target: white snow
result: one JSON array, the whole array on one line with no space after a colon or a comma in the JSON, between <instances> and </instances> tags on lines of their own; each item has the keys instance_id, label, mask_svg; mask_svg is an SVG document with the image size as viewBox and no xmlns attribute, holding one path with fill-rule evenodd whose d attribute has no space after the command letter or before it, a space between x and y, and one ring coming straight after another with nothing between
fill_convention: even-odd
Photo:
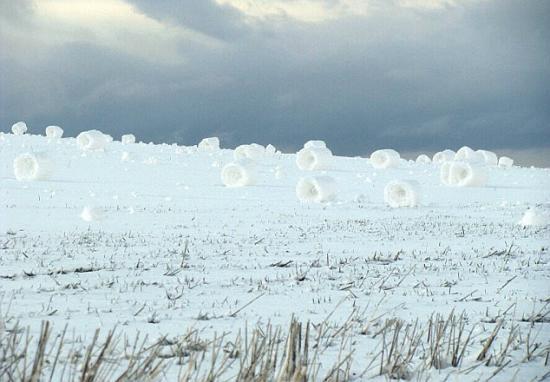
<instances>
[{"instance_id":1,"label":"white snow","mask_svg":"<svg viewBox=\"0 0 550 382\"><path fill-rule=\"evenodd\" d=\"M441 166L440 171L440 178L442 183L447 186L468 187L483 187L487 182L488 178L486 170L484 167L476 165L472 163L459 161L452 161L448 162L444 162Z\"/></svg>"},{"instance_id":2,"label":"white snow","mask_svg":"<svg viewBox=\"0 0 550 382\"><path fill-rule=\"evenodd\" d=\"M310 202L321 203L334 200L336 196L336 182L332 177L326 176L317 176L313 177L304 177L299 180L296 187L296 194L299 200L303 202Z\"/></svg>"},{"instance_id":3,"label":"white snow","mask_svg":"<svg viewBox=\"0 0 550 382\"><path fill-rule=\"evenodd\" d=\"M90 130L88 131L82 132L76 137L76 141L78 146L81 150L88 151L92 151L103 150L112 140L112 136L104 134L98 130Z\"/></svg>"},{"instance_id":4,"label":"white snow","mask_svg":"<svg viewBox=\"0 0 550 382\"><path fill-rule=\"evenodd\" d=\"M121 136L121 140L122 144L132 144L136 142L136 138L134 134L125 134Z\"/></svg>"},{"instance_id":5,"label":"white snow","mask_svg":"<svg viewBox=\"0 0 550 382\"><path fill-rule=\"evenodd\" d=\"M441 164L448 161L454 160L456 153L453 151L449 149L445 149L445 150L435 153L433 157L432 161L437 164Z\"/></svg>"},{"instance_id":6,"label":"white snow","mask_svg":"<svg viewBox=\"0 0 550 382\"><path fill-rule=\"evenodd\" d=\"M550 220L539 211L535 208L530 208L526 210L518 224L522 226L542 226L550 224Z\"/></svg>"},{"instance_id":7,"label":"white snow","mask_svg":"<svg viewBox=\"0 0 550 382\"><path fill-rule=\"evenodd\" d=\"M425 154L420 154L416 159L416 163L423 164L428 164L432 162L431 158Z\"/></svg>"},{"instance_id":8,"label":"white snow","mask_svg":"<svg viewBox=\"0 0 550 382\"><path fill-rule=\"evenodd\" d=\"M514 162L514 160L508 157L504 156L503 156L499 158L498 162L498 166L504 168L510 168L513 166Z\"/></svg>"},{"instance_id":9,"label":"white snow","mask_svg":"<svg viewBox=\"0 0 550 382\"><path fill-rule=\"evenodd\" d=\"M314 147L304 148L297 152L296 157L296 163L299 169L305 171L326 170L330 168L332 164L332 160L333 156L331 151L327 147Z\"/></svg>"},{"instance_id":10,"label":"white snow","mask_svg":"<svg viewBox=\"0 0 550 382\"><path fill-rule=\"evenodd\" d=\"M45 152L38 152L36 153L26 153L18 155L13 162L13 168L15 179L22 181L48 180L51 176L53 171L53 164Z\"/></svg>"},{"instance_id":11,"label":"white snow","mask_svg":"<svg viewBox=\"0 0 550 382\"><path fill-rule=\"evenodd\" d=\"M391 208L410 207L414 207L418 206L420 199L420 187L417 181L411 180L403 181L395 180L388 183L384 189L384 200Z\"/></svg>"},{"instance_id":12,"label":"white snow","mask_svg":"<svg viewBox=\"0 0 550 382\"><path fill-rule=\"evenodd\" d=\"M58 139L62 137L64 132L62 128L58 126L54 125L51 125L46 127L45 132L46 137L50 138L51 139Z\"/></svg>"},{"instance_id":13,"label":"white snow","mask_svg":"<svg viewBox=\"0 0 550 382\"><path fill-rule=\"evenodd\" d=\"M202 151L209 152L216 151L220 149L220 141L218 137L209 137L201 140L198 145L198 149Z\"/></svg>"},{"instance_id":14,"label":"white snow","mask_svg":"<svg viewBox=\"0 0 550 382\"><path fill-rule=\"evenodd\" d=\"M253 185L256 181L255 170L253 163L249 161L242 160L238 162L233 162L226 165L222 168L221 173L221 179L223 184L228 187L241 187Z\"/></svg>"},{"instance_id":15,"label":"white snow","mask_svg":"<svg viewBox=\"0 0 550 382\"><path fill-rule=\"evenodd\" d=\"M400 162L400 156L398 152L392 149L383 149L375 151L371 154L370 158L370 162L373 167L377 169L385 169L399 166Z\"/></svg>"},{"instance_id":16,"label":"white snow","mask_svg":"<svg viewBox=\"0 0 550 382\"><path fill-rule=\"evenodd\" d=\"M25 122L21 121L19 121L12 125L11 130L14 135L22 135L26 133L27 131L27 126Z\"/></svg>"}]
</instances>

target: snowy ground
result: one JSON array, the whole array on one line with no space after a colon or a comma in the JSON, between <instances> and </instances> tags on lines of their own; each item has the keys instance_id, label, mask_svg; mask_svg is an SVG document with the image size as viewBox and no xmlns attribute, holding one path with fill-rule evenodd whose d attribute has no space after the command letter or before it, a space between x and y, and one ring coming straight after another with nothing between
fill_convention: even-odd
<instances>
[{"instance_id":1,"label":"snowy ground","mask_svg":"<svg viewBox=\"0 0 550 382\"><path fill-rule=\"evenodd\" d=\"M338 200L324 205L299 203L294 185L304 173L295 166L295 154L260 160L258 185L241 188L225 188L220 181L220 167L233 160L233 151L189 152L180 146L110 143L105 151L81 153L72 137L50 141L41 136L0 135L0 312L5 328L18 324L38 334L42 320L48 320L58 332L66 325L83 344L99 328L106 331L114 327L129 338L138 332L149 334L149 338L184 335L191 327L205 340L224 333L229 340L246 328L265 328L268 323L287 328L292 316L300 321L345 328L346 352L353 353L349 379L387 378L379 373L380 336L377 330L393 317L425 328L434 314L464 314L468 332L473 326L473 338L459 367L425 368L421 356L410 361L411 378L466 380L486 379L496 373L494 380L536 380L549 372L548 353L550 346L550 225L524 227L517 224L527 208L536 206L544 215L550 212L550 169L531 168L491 169L488 186L481 188L456 188L440 185L438 166L403 161L397 169L375 170L367 159L336 157L330 174L338 183ZM19 153L45 150L57 166L51 181L16 182L12 162ZM422 206L408 209L391 209L384 204L383 187L393 179L416 179L422 186ZM334 364L341 347L338 332L320 357L324 372ZM475 360L492 331L503 324L486 358L500 359L500 363ZM87 222L78 217L85 205L104 209L103 220ZM163 374L170 381L178 372L173 364ZM274 176L277 165L283 170L280 179ZM130 161L121 161L122 152L128 152ZM502 352L509 337L512 345Z\"/></svg>"}]
</instances>

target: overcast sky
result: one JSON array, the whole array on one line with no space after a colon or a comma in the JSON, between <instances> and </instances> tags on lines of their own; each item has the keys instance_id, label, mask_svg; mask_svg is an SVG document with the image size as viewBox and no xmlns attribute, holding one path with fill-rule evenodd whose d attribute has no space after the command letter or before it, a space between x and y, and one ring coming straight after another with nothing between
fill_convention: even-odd
<instances>
[{"instance_id":1,"label":"overcast sky","mask_svg":"<svg viewBox=\"0 0 550 382\"><path fill-rule=\"evenodd\" d=\"M544 0L90 0L0 0L0 129L7 132L15 121L26 120L31 132L42 133L45 125L60 124L69 136L93 127L116 136L130 132L145 141L193 144L205 136L220 136L224 148L251 142L268 143L293 151L309 139L323 139L339 155L368 155L373 149L390 147L405 152L433 151L465 145L519 155L524 164L550 164L550 1Z\"/></svg>"}]
</instances>

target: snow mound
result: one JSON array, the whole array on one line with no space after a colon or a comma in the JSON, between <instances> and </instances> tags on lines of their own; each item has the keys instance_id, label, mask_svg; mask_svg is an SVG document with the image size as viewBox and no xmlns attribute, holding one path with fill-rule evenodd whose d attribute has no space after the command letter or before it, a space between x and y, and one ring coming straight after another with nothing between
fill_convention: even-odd
<instances>
[{"instance_id":1,"label":"snow mound","mask_svg":"<svg viewBox=\"0 0 550 382\"><path fill-rule=\"evenodd\" d=\"M80 215L81 219L87 222L98 221L103 220L104 218L104 214L103 210L97 207L85 206L87 207L84 207Z\"/></svg>"},{"instance_id":2,"label":"snow mound","mask_svg":"<svg viewBox=\"0 0 550 382\"><path fill-rule=\"evenodd\" d=\"M102 150L112 141L112 137L103 133L98 130L90 130L88 131L82 132L76 137L76 141L78 146L81 150L88 151L93 151Z\"/></svg>"},{"instance_id":3,"label":"snow mound","mask_svg":"<svg viewBox=\"0 0 550 382\"><path fill-rule=\"evenodd\" d=\"M198 149L201 151L206 152L218 151L220 148L220 142L218 137L209 137L201 140L198 145Z\"/></svg>"},{"instance_id":4,"label":"snow mound","mask_svg":"<svg viewBox=\"0 0 550 382\"><path fill-rule=\"evenodd\" d=\"M308 148L304 148L297 152L296 157L296 163L299 169L308 171L321 170L326 170L331 167L332 159L332 152L328 148L318 147L312 147Z\"/></svg>"},{"instance_id":5,"label":"snow mound","mask_svg":"<svg viewBox=\"0 0 550 382\"><path fill-rule=\"evenodd\" d=\"M432 162L431 158L424 154L420 154L416 159L416 163L421 164L428 164Z\"/></svg>"},{"instance_id":6,"label":"snow mound","mask_svg":"<svg viewBox=\"0 0 550 382\"><path fill-rule=\"evenodd\" d=\"M11 130L14 135L22 135L26 133L27 131L27 126L25 122L21 121L12 125Z\"/></svg>"},{"instance_id":7,"label":"snow mound","mask_svg":"<svg viewBox=\"0 0 550 382\"><path fill-rule=\"evenodd\" d=\"M299 200L303 202L312 202L321 203L330 201L335 199L336 193L336 182L332 177L326 176L317 176L315 177L304 177L299 180L296 187L296 194Z\"/></svg>"},{"instance_id":8,"label":"snow mound","mask_svg":"<svg viewBox=\"0 0 550 382\"><path fill-rule=\"evenodd\" d=\"M50 178L53 171L53 163L50 161L45 153L25 153L16 157L13 163L14 174L16 179L20 181L46 180Z\"/></svg>"},{"instance_id":9,"label":"snow mound","mask_svg":"<svg viewBox=\"0 0 550 382\"><path fill-rule=\"evenodd\" d=\"M454 151L447 149L444 150L436 153L435 153L432 159L433 163L439 164L450 161L454 160L455 156L456 155Z\"/></svg>"},{"instance_id":10,"label":"snow mound","mask_svg":"<svg viewBox=\"0 0 550 382\"><path fill-rule=\"evenodd\" d=\"M418 206L420 197L419 184L415 181L403 181L395 180L387 184L384 189L384 200L391 208L410 207Z\"/></svg>"},{"instance_id":11,"label":"snow mound","mask_svg":"<svg viewBox=\"0 0 550 382\"><path fill-rule=\"evenodd\" d=\"M502 168L511 168L513 165L514 164L514 160L511 158L504 156L503 156L499 158L498 162L498 166Z\"/></svg>"},{"instance_id":12,"label":"snow mound","mask_svg":"<svg viewBox=\"0 0 550 382\"><path fill-rule=\"evenodd\" d=\"M383 169L395 167L399 166L400 158L400 154L396 151L392 149L382 149L373 152L370 157L370 162L373 167L379 169Z\"/></svg>"},{"instance_id":13,"label":"snow mound","mask_svg":"<svg viewBox=\"0 0 550 382\"><path fill-rule=\"evenodd\" d=\"M131 134L125 134L121 136L121 140L122 144L132 144L136 142L136 138L135 135Z\"/></svg>"},{"instance_id":14,"label":"snow mound","mask_svg":"<svg viewBox=\"0 0 550 382\"><path fill-rule=\"evenodd\" d=\"M62 128L58 126L52 125L51 126L47 126L45 130L46 137L50 138L51 139L58 139L62 137L64 132Z\"/></svg>"},{"instance_id":15,"label":"snow mound","mask_svg":"<svg viewBox=\"0 0 550 382\"><path fill-rule=\"evenodd\" d=\"M479 166L476 166L472 163L457 161L443 163L440 169L440 178L442 183L449 186L466 187L483 187L487 182L487 175L485 169Z\"/></svg>"},{"instance_id":16,"label":"snow mound","mask_svg":"<svg viewBox=\"0 0 550 382\"><path fill-rule=\"evenodd\" d=\"M255 184L256 179L255 170L253 164L248 161L244 161L230 163L224 166L221 171L221 179L223 184L227 187L240 187L249 186Z\"/></svg>"}]
</instances>

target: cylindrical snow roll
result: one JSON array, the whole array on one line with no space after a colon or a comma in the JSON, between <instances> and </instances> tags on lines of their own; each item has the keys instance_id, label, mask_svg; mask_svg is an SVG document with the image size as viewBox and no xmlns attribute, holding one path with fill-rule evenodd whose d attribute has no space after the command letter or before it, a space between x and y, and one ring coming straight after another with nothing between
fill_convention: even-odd
<instances>
[{"instance_id":1,"label":"cylindrical snow roll","mask_svg":"<svg viewBox=\"0 0 550 382\"><path fill-rule=\"evenodd\" d=\"M498 162L498 166L502 168L511 168L513 165L514 164L514 160L511 158L504 156L503 156L499 158Z\"/></svg>"},{"instance_id":2,"label":"cylindrical snow roll","mask_svg":"<svg viewBox=\"0 0 550 382\"><path fill-rule=\"evenodd\" d=\"M336 182L332 177L326 176L318 176L316 177L304 177L299 180L296 187L296 194L299 200L303 202L314 202L318 203L327 202L335 199L336 195Z\"/></svg>"},{"instance_id":3,"label":"cylindrical snow roll","mask_svg":"<svg viewBox=\"0 0 550 382\"><path fill-rule=\"evenodd\" d=\"M25 134L27 130L27 126L25 122L21 121L12 125L11 130L14 135L21 135Z\"/></svg>"},{"instance_id":4,"label":"cylindrical snow roll","mask_svg":"<svg viewBox=\"0 0 550 382\"><path fill-rule=\"evenodd\" d=\"M392 149L382 149L373 152L370 157L370 162L373 167L379 169L389 168L398 166L400 162L400 154L396 151Z\"/></svg>"},{"instance_id":5,"label":"cylindrical snow roll","mask_svg":"<svg viewBox=\"0 0 550 382\"><path fill-rule=\"evenodd\" d=\"M255 184L256 180L255 169L252 163L244 161L236 162L230 163L224 166L221 171L221 179L223 184L228 187L240 187L249 186Z\"/></svg>"},{"instance_id":6,"label":"cylindrical snow roll","mask_svg":"<svg viewBox=\"0 0 550 382\"><path fill-rule=\"evenodd\" d=\"M208 137L210 138L205 138L201 140L201 141L198 145L199 150L208 152L211 151L216 151L220 149L220 142L218 137Z\"/></svg>"},{"instance_id":7,"label":"cylindrical snow roll","mask_svg":"<svg viewBox=\"0 0 550 382\"><path fill-rule=\"evenodd\" d=\"M62 137L64 132L62 128L58 126L52 125L51 126L47 126L45 130L46 137L50 138L51 139L58 139Z\"/></svg>"},{"instance_id":8,"label":"cylindrical snow roll","mask_svg":"<svg viewBox=\"0 0 550 382\"><path fill-rule=\"evenodd\" d=\"M433 163L439 164L450 161L454 160L455 154L455 152L451 150L447 149L440 152L435 153L432 159Z\"/></svg>"},{"instance_id":9,"label":"cylindrical snow roll","mask_svg":"<svg viewBox=\"0 0 550 382\"><path fill-rule=\"evenodd\" d=\"M109 136L108 136L97 130L90 130L88 131L82 132L76 137L76 141L79 148L86 151L103 150L110 141Z\"/></svg>"},{"instance_id":10,"label":"cylindrical snow roll","mask_svg":"<svg viewBox=\"0 0 550 382\"><path fill-rule=\"evenodd\" d=\"M16 179L20 181L45 180L49 179L53 171L53 164L49 159L45 153L25 153L16 157L13 163L14 173Z\"/></svg>"},{"instance_id":11,"label":"cylindrical snow roll","mask_svg":"<svg viewBox=\"0 0 550 382\"><path fill-rule=\"evenodd\" d=\"M464 187L483 187L487 182L487 175L483 167L476 166L471 163L456 161L451 162L446 162L441 166L440 173L440 178L443 184L451 186Z\"/></svg>"},{"instance_id":12,"label":"cylindrical snow roll","mask_svg":"<svg viewBox=\"0 0 550 382\"><path fill-rule=\"evenodd\" d=\"M268 157L273 157L275 154L277 150L276 151L276 147L270 144L268 144L265 148L265 155Z\"/></svg>"},{"instance_id":13,"label":"cylindrical snow roll","mask_svg":"<svg viewBox=\"0 0 550 382\"><path fill-rule=\"evenodd\" d=\"M396 180L387 184L384 190L384 200L391 208L410 207L414 207L418 205L420 200L419 184L415 181L402 181Z\"/></svg>"},{"instance_id":14,"label":"cylindrical snow roll","mask_svg":"<svg viewBox=\"0 0 550 382\"><path fill-rule=\"evenodd\" d=\"M131 134L125 134L121 136L121 143L126 145L127 144L133 144L136 142L136 138L135 135Z\"/></svg>"},{"instance_id":15,"label":"cylindrical snow roll","mask_svg":"<svg viewBox=\"0 0 550 382\"><path fill-rule=\"evenodd\" d=\"M238 161L243 159L258 160L264 157L265 153L265 148L261 145L253 143L246 145L241 145L235 148L234 153L234 159Z\"/></svg>"},{"instance_id":16,"label":"cylindrical snow roll","mask_svg":"<svg viewBox=\"0 0 550 382\"><path fill-rule=\"evenodd\" d=\"M87 207L84 207L80 215L81 219L87 222L97 221L105 219L104 218L104 212L101 208L95 207L85 206Z\"/></svg>"},{"instance_id":17,"label":"cylindrical snow roll","mask_svg":"<svg viewBox=\"0 0 550 382\"><path fill-rule=\"evenodd\" d=\"M331 167L332 157L332 152L328 148L318 147L313 148L304 148L297 152L296 157L296 163L299 169L308 171L321 170L326 170Z\"/></svg>"},{"instance_id":18,"label":"cylindrical snow roll","mask_svg":"<svg viewBox=\"0 0 550 382\"><path fill-rule=\"evenodd\" d=\"M463 146L457 151L455 155L454 160L474 163L484 163L485 161L485 157L480 153L475 151L469 147L467 146Z\"/></svg>"},{"instance_id":19,"label":"cylindrical snow roll","mask_svg":"<svg viewBox=\"0 0 550 382\"><path fill-rule=\"evenodd\" d=\"M416 159L416 163L423 164L428 164L432 162L431 158L424 154L420 154Z\"/></svg>"},{"instance_id":20,"label":"cylindrical snow roll","mask_svg":"<svg viewBox=\"0 0 550 382\"><path fill-rule=\"evenodd\" d=\"M305 143L303 147L306 148L325 148L327 147L325 142L321 140L310 140Z\"/></svg>"},{"instance_id":21,"label":"cylindrical snow roll","mask_svg":"<svg viewBox=\"0 0 550 382\"><path fill-rule=\"evenodd\" d=\"M498 158L496 154L494 152L486 150L477 150L477 154L478 152L483 158L486 165L491 166L497 166L498 162Z\"/></svg>"}]
</instances>

